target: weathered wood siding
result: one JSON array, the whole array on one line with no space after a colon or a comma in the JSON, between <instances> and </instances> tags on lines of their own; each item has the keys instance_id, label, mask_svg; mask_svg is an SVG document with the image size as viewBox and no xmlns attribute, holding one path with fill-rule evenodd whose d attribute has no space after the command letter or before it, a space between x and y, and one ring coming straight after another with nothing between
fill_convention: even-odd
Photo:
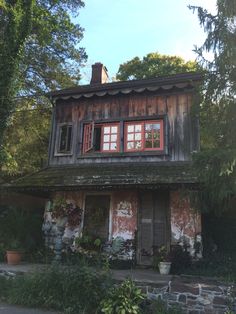
<instances>
[{"instance_id":1,"label":"weathered wood siding","mask_svg":"<svg viewBox=\"0 0 236 314\"><path fill-rule=\"evenodd\" d=\"M65 101L59 100L57 103L54 114L54 120L52 134L52 139L49 160L50 165L98 162L114 162L157 161L169 160L170 161L183 161L190 160L192 152L198 150L199 145L198 134L198 120L191 114L192 94L188 92L175 94L165 95L158 95L145 93L141 94L117 95L113 96L95 97L87 99L69 100ZM129 118L138 118L154 117L152 118L165 117L165 154L146 153L142 156L141 152L127 155L123 153L109 154L97 156L93 156L81 155L82 145L82 126L84 121L94 121L117 120ZM57 133L57 125L64 122L73 122L73 147L71 156L55 156L55 144Z\"/></svg>"}]
</instances>

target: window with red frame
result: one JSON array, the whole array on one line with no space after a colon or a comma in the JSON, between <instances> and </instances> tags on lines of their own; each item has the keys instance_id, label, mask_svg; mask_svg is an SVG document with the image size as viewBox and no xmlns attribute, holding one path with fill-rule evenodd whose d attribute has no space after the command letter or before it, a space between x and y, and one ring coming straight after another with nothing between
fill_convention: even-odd
<instances>
[{"instance_id":1,"label":"window with red frame","mask_svg":"<svg viewBox=\"0 0 236 314\"><path fill-rule=\"evenodd\" d=\"M90 123L84 125L83 144L83 153L86 153L92 150L95 152L105 152L103 153L117 152L119 151L120 131L120 127L119 123L115 123L97 124Z\"/></svg>"},{"instance_id":2,"label":"window with red frame","mask_svg":"<svg viewBox=\"0 0 236 314\"><path fill-rule=\"evenodd\" d=\"M118 152L119 150L119 124L104 124L106 125L102 125L102 133L101 142L102 140L101 151L104 152Z\"/></svg>"},{"instance_id":3,"label":"window with red frame","mask_svg":"<svg viewBox=\"0 0 236 314\"><path fill-rule=\"evenodd\" d=\"M125 152L140 151L163 150L163 121L161 120L149 121L145 121L125 122Z\"/></svg>"}]
</instances>

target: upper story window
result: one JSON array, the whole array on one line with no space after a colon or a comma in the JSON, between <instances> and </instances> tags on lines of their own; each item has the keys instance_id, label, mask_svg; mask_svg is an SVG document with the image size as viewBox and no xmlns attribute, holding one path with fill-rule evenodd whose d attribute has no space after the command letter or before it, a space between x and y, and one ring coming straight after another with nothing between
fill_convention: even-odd
<instances>
[{"instance_id":1,"label":"upper story window","mask_svg":"<svg viewBox=\"0 0 236 314\"><path fill-rule=\"evenodd\" d=\"M114 123L98 124L90 123L84 125L83 144L83 153L86 153L92 150L96 152L119 152L120 131L120 127L119 123Z\"/></svg>"},{"instance_id":2,"label":"upper story window","mask_svg":"<svg viewBox=\"0 0 236 314\"><path fill-rule=\"evenodd\" d=\"M72 125L70 124L61 124L58 129L59 135L58 133L58 138L57 153L65 153L67 154L71 152L72 146Z\"/></svg>"},{"instance_id":3,"label":"upper story window","mask_svg":"<svg viewBox=\"0 0 236 314\"><path fill-rule=\"evenodd\" d=\"M126 122L125 125L125 148L124 146L126 152L139 151L163 150L163 121L161 120L150 121L146 121Z\"/></svg>"},{"instance_id":4,"label":"upper story window","mask_svg":"<svg viewBox=\"0 0 236 314\"><path fill-rule=\"evenodd\" d=\"M109 123L96 124L93 122L84 124L83 131L83 154L91 151L95 152L106 153L118 152L122 151L126 152L147 151L161 151L164 149L163 130L163 120L141 120L137 121L128 121ZM120 127L124 132L124 136L121 140L120 131Z\"/></svg>"}]
</instances>

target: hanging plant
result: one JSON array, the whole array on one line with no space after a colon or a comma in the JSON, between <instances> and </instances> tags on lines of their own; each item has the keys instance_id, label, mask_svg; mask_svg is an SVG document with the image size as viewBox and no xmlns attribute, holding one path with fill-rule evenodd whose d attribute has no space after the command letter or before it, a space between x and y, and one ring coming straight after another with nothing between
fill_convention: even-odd
<instances>
[{"instance_id":1,"label":"hanging plant","mask_svg":"<svg viewBox=\"0 0 236 314\"><path fill-rule=\"evenodd\" d=\"M67 218L68 227L69 226L74 227L80 225L80 224L82 220L82 215L83 211L81 208L74 204L70 202L66 201L66 199L62 197L56 197L53 203L52 212L52 217L56 219L63 218Z\"/></svg>"}]
</instances>

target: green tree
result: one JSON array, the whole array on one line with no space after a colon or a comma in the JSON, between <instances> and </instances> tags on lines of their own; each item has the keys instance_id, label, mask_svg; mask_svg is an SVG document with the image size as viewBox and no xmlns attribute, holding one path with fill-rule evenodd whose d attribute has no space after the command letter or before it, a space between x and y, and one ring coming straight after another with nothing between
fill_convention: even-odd
<instances>
[{"instance_id":1,"label":"green tree","mask_svg":"<svg viewBox=\"0 0 236 314\"><path fill-rule=\"evenodd\" d=\"M48 99L42 96L45 92L56 89L64 88L78 84L80 77L80 68L87 57L83 48L79 48L78 45L83 36L83 29L77 24L75 24L73 18L78 16L80 8L84 6L83 0L57 0L53 1L49 0L36 0L32 9L31 29L22 47L20 58L15 61L18 71L13 74L15 84L13 88L14 92L11 96L12 102L11 110L9 111L8 100L4 95L0 95L4 101L2 105L2 110L5 110L8 117L0 130L0 139L8 123L1 152L4 159L2 163L2 169L9 174L23 174L38 169L42 163L41 160L45 163L48 145L48 139L50 119L49 109L51 105ZM4 28L1 28L0 37L0 42L3 42L4 36L7 36ZM6 12L0 16L0 23L4 24ZM5 76L1 71L0 85ZM2 58L2 65L8 64ZM0 45L0 53L4 47ZM30 98L33 93L36 97ZM11 23L9 20L9 28ZM15 114L11 114L16 110Z\"/></svg>"},{"instance_id":2,"label":"green tree","mask_svg":"<svg viewBox=\"0 0 236 314\"><path fill-rule=\"evenodd\" d=\"M236 91L236 5L234 0L217 0L217 13L214 15L205 10L201 7L189 7L197 11L200 23L207 35L202 47L196 47L199 62L206 70L205 83L202 94L203 98L200 115L201 123L202 151L195 156L195 164L198 172L203 183L203 188L198 194L200 202L199 207L204 211L212 211L217 213L221 213L225 210L229 209L233 198L236 194ZM210 51L213 55L213 59L208 61L207 57Z\"/></svg>"},{"instance_id":3,"label":"green tree","mask_svg":"<svg viewBox=\"0 0 236 314\"><path fill-rule=\"evenodd\" d=\"M81 8L85 4L80 0L36 0L36 4L33 12L32 31L25 45L25 49L23 57L20 64L21 94L43 93L51 90L69 87L78 84L80 77L80 68L87 57L83 48L79 48L78 44L83 37L83 30L80 25L75 23L73 18L77 17Z\"/></svg>"},{"instance_id":4,"label":"green tree","mask_svg":"<svg viewBox=\"0 0 236 314\"><path fill-rule=\"evenodd\" d=\"M47 109L43 103L43 105L35 104L38 108L32 109L34 101L23 101L20 107L20 110L17 109L11 117L11 120L8 127L5 132L4 142L4 146L6 154L5 161L2 166L2 171L5 175L5 179L11 179L15 176L24 175L36 171L46 165L48 155L49 133L52 110L49 106Z\"/></svg>"},{"instance_id":5,"label":"green tree","mask_svg":"<svg viewBox=\"0 0 236 314\"><path fill-rule=\"evenodd\" d=\"M0 159L1 161L3 134L9 118L15 107L15 103L13 99L17 92L19 87L18 77L19 69L19 64L23 54L24 44L30 34L32 27L32 20L34 4L34 0L24 0L6 1L2 0L0 3Z\"/></svg>"},{"instance_id":6,"label":"green tree","mask_svg":"<svg viewBox=\"0 0 236 314\"><path fill-rule=\"evenodd\" d=\"M143 59L136 57L120 65L116 78L120 80L143 79L148 78L152 78L163 75L168 75L199 70L197 63L194 61L186 61L180 57L176 56L162 55L157 52L155 53L150 53L143 57Z\"/></svg>"}]
</instances>

